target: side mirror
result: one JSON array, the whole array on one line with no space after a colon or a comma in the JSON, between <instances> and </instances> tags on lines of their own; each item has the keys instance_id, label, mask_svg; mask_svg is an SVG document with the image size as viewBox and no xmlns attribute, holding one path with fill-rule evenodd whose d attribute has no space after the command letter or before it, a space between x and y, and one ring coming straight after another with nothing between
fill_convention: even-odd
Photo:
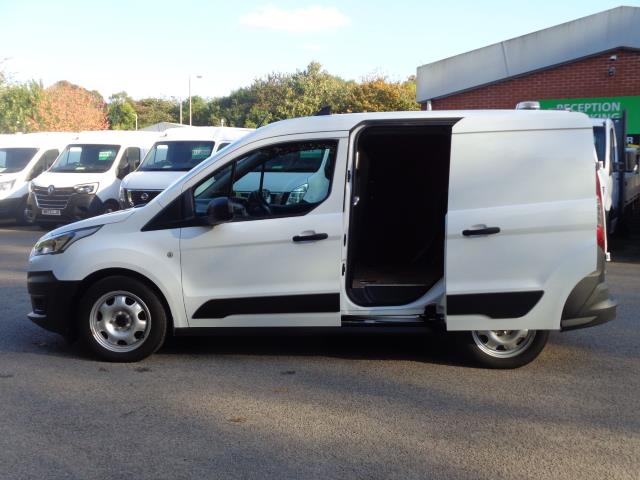
<instances>
[{"instance_id":1,"label":"side mirror","mask_svg":"<svg viewBox=\"0 0 640 480\"><path fill-rule=\"evenodd\" d=\"M220 197L211 200L208 205L207 212L206 221L208 225L213 226L227 222L233 219L233 210L232 205L228 197Z\"/></svg>"}]
</instances>

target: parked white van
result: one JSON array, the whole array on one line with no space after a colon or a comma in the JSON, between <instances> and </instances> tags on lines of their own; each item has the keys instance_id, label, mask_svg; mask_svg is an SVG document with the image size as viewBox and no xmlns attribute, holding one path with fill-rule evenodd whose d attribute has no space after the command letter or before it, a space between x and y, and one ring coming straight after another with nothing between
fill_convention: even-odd
<instances>
[{"instance_id":1,"label":"parked white van","mask_svg":"<svg viewBox=\"0 0 640 480\"><path fill-rule=\"evenodd\" d=\"M28 206L36 223L44 228L56 224L71 222L119 209L118 197L121 180L135 169L158 137L158 132L106 131L95 131L93 132L82 132L72 139L49 170L31 182Z\"/></svg>"},{"instance_id":2,"label":"parked white van","mask_svg":"<svg viewBox=\"0 0 640 480\"><path fill-rule=\"evenodd\" d=\"M616 307L604 282L604 232L602 204L595 171L593 133L590 120L581 113L500 110L373 113L300 118L264 126L191 170L143 208L125 210L79 222L48 233L33 248L28 265L28 284L33 310L28 317L40 326L80 341L101 358L112 361L137 361L158 350L167 335L214 333L228 328L330 330L347 329L403 329L408 332L438 329L459 333L463 350L487 367L517 367L534 359L544 347L550 330L566 330L594 325L614 319ZM269 203L262 190L269 166L319 155L326 160L324 192L292 204ZM237 188L249 174L255 179L246 198Z\"/></svg>"},{"instance_id":3,"label":"parked white van","mask_svg":"<svg viewBox=\"0 0 640 480\"><path fill-rule=\"evenodd\" d=\"M224 127L180 127L166 130L159 138L147 154L137 170L131 173L124 178L120 187L120 203L122 208L138 207L147 203L186 172L190 170L204 160L255 129Z\"/></svg>"},{"instance_id":4,"label":"parked white van","mask_svg":"<svg viewBox=\"0 0 640 480\"><path fill-rule=\"evenodd\" d=\"M30 222L32 219L27 208L28 188L29 182L48 169L53 163L59 154L71 139L73 134L66 133L42 132L40 133L5 135L0 136L0 218L11 218L21 224Z\"/></svg>"}]
</instances>

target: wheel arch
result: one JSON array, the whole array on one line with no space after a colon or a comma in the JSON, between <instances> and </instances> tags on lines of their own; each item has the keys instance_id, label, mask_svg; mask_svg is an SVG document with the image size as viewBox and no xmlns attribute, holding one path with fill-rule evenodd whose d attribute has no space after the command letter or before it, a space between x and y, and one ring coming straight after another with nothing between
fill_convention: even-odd
<instances>
[{"instance_id":1,"label":"wheel arch","mask_svg":"<svg viewBox=\"0 0 640 480\"><path fill-rule=\"evenodd\" d=\"M150 279L144 275L138 272L124 268L108 268L93 272L81 281L73 302L79 301L91 285L98 281L111 276L125 276L136 279L145 284L154 291L160 300L167 314L168 325L167 331L173 334L174 328L173 314L169 304L165 296L158 286Z\"/></svg>"}]
</instances>

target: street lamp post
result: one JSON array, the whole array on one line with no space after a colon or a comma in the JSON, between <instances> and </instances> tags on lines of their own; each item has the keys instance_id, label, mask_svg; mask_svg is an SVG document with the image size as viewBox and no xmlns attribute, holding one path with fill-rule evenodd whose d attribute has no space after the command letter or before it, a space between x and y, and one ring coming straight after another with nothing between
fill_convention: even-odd
<instances>
[{"instance_id":1,"label":"street lamp post","mask_svg":"<svg viewBox=\"0 0 640 480\"><path fill-rule=\"evenodd\" d=\"M192 106L191 85L191 75L189 75L188 89L189 99L189 124L191 127L192 123ZM200 79L203 77L200 75L196 75L195 78Z\"/></svg>"}]
</instances>

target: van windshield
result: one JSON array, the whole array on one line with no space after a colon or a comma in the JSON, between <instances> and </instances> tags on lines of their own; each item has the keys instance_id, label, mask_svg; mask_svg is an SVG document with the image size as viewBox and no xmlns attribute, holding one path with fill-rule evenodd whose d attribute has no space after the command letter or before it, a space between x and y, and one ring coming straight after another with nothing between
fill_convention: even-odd
<instances>
[{"instance_id":1,"label":"van windshield","mask_svg":"<svg viewBox=\"0 0 640 480\"><path fill-rule=\"evenodd\" d=\"M15 173L23 170L39 149L33 148L0 148L0 173Z\"/></svg>"},{"instance_id":2,"label":"van windshield","mask_svg":"<svg viewBox=\"0 0 640 480\"><path fill-rule=\"evenodd\" d=\"M50 169L51 172L68 173L103 173L109 170L113 163L121 147L116 145L82 144L75 144L67 146Z\"/></svg>"},{"instance_id":3,"label":"van windshield","mask_svg":"<svg viewBox=\"0 0 640 480\"><path fill-rule=\"evenodd\" d=\"M144 159L138 170L141 171L188 171L210 156L214 147L214 142L200 141L168 141L166 142L157 142L148 153Z\"/></svg>"},{"instance_id":4,"label":"van windshield","mask_svg":"<svg viewBox=\"0 0 640 480\"><path fill-rule=\"evenodd\" d=\"M605 167L606 147L606 132L604 126L597 126L593 127L594 135L594 140L598 161L602 162Z\"/></svg>"}]
</instances>

